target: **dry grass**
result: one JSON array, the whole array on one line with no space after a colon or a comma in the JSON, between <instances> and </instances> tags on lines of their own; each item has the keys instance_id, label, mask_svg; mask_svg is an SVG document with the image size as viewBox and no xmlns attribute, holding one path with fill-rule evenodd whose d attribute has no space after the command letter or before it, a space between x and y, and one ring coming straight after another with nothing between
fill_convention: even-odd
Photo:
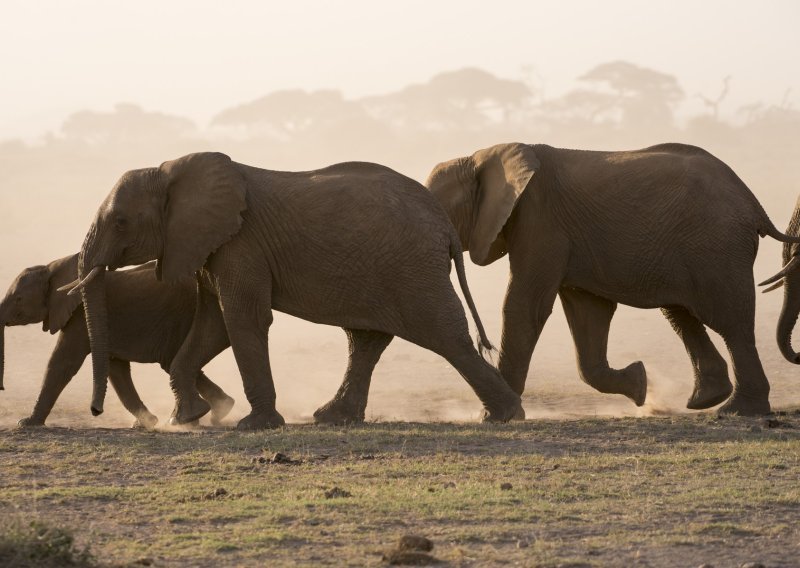
<instances>
[{"instance_id":1,"label":"dry grass","mask_svg":"<svg viewBox=\"0 0 800 568\"><path fill-rule=\"evenodd\" d=\"M80 547L88 545L100 561L112 564L153 561L154 565L305 565L358 566L383 564L382 556L404 534L420 534L434 541L433 556L450 566L518 565L523 566L697 566L706 561L717 566L737 566L746 561L760 561L769 566L796 566L800 537L800 414L788 413L770 425L762 419L731 418L720 420L708 415L655 418L541 420L509 425L378 423L349 428L326 428L300 424L272 432L243 434L221 429L192 432L151 432L92 429L7 430L0 433L0 515L20 521L43 520L72 529ZM274 452L282 452L288 459L271 463ZM336 486L345 494L325 497Z\"/></svg>"}]
</instances>

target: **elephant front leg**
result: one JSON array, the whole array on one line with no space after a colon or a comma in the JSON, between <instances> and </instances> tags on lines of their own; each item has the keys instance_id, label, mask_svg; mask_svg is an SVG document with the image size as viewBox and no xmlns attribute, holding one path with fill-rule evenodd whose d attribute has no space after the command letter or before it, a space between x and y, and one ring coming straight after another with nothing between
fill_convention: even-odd
<instances>
[{"instance_id":1,"label":"elephant front leg","mask_svg":"<svg viewBox=\"0 0 800 568\"><path fill-rule=\"evenodd\" d=\"M647 379L644 366L641 361L635 361L620 371L609 366L607 358L608 335L611 321L616 309L616 303L581 290L570 288L560 288L559 294L567 321L574 341L580 376L585 383L603 393L624 395L640 406L644 405L647 389Z\"/></svg>"},{"instance_id":2,"label":"elephant front leg","mask_svg":"<svg viewBox=\"0 0 800 568\"><path fill-rule=\"evenodd\" d=\"M356 329L345 329L348 338L349 352L348 365L343 382L333 399L315 411L314 416L315 423L338 424L359 423L364 421L372 373L381 355L392 340L393 336L382 332Z\"/></svg>"},{"instance_id":3,"label":"elephant front leg","mask_svg":"<svg viewBox=\"0 0 800 568\"><path fill-rule=\"evenodd\" d=\"M201 397L209 403L211 407L211 423L216 426L220 425L222 420L229 414L235 402L233 398L228 395L215 383L210 379L201 371L198 375L196 381L197 388Z\"/></svg>"},{"instance_id":4,"label":"elephant front leg","mask_svg":"<svg viewBox=\"0 0 800 568\"><path fill-rule=\"evenodd\" d=\"M533 352L543 328L551 312L560 283L566 270L568 251L566 244L547 246L548 242L540 242L540 246L545 244L546 250L532 255L510 254L511 276L503 308L503 325L498 369L511 389L519 395L523 393Z\"/></svg>"},{"instance_id":5,"label":"elephant front leg","mask_svg":"<svg viewBox=\"0 0 800 568\"><path fill-rule=\"evenodd\" d=\"M60 334L55 347L48 362L45 376L33 410L30 416L22 419L17 424L22 427L45 425L44 424L54 405L65 387L77 373L90 352L88 338L85 334L85 327L81 338L80 329L69 330L74 324L78 329L80 326L71 322Z\"/></svg>"},{"instance_id":6,"label":"elephant front leg","mask_svg":"<svg viewBox=\"0 0 800 568\"><path fill-rule=\"evenodd\" d=\"M662 311L676 332L680 336L691 359L694 373L694 387L693 392L686 405L688 409L697 410L710 408L721 403L731 395L733 388L728 373L727 364L711 341L702 323L684 308L680 307L662 308Z\"/></svg>"},{"instance_id":7,"label":"elephant front leg","mask_svg":"<svg viewBox=\"0 0 800 568\"><path fill-rule=\"evenodd\" d=\"M240 283L236 288L236 293L228 295L223 292L221 296L224 320L230 342L243 382L245 394L251 406L251 412L238 422L237 429L244 430L254 430L280 427L285 424L284 418L276 411L276 394L270 366L268 350L268 331L273 319L267 290L256 296L247 296Z\"/></svg>"},{"instance_id":8,"label":"elephant front leg","mask_svg":"<svg viewBox=\"0 0 800 568\"><path fill-rule=\"evenodd\" d=\"M198 295L195 316L191 327L181 347L170 364L170 384L176 399L176 406L169 424L187 424L197 420L211 410L212 405L201 397L200 389L205 389L206 385L200 378L202 367L227 347L229 343L217 297L200 285Z\"/></svg>"},{"instance_id":9,"label":"elephant front leg","mask_svg":"<svg viewBox=\"0 0 800 568\"><path fill-rule=\"evenodd\" d=\"M133 383L130 370L130 362L117 359L111 358L109 362L109 377L112 387L117 394L124 407L135 417L135 421L132 426L134 428L141 428L150 429L154 428L159 419L149 411L139 396Z\"/></svg>"}]
</instances>

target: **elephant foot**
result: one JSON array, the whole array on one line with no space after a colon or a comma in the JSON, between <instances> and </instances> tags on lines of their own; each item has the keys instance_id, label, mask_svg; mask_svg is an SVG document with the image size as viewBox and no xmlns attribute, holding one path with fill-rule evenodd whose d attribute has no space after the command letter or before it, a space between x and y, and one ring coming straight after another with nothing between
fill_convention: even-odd
<instances>
[{"instance_id":1,"label":"elephant foot","mask_svg":"<svg viewBox=\"0 0 800 568\"><path fill-rule=\"evenodd\" d=\"M635 361L622 370L623 391L622 394L632 400L637 407L643 406L645 402L648 387L647 382L647 374L644 364L640 361Z\"/></svg>"},{"instance_id":2,"label":"elephant foot","mask_svg":"<svg viewBox=\"0 0 800 568\"><path fill-rule=\"evenodd\" d=\"M771 408L767 396L749 397L736 393L718 410L718 414L723 415L756 416L771 414Z\"/></svg>"},{"instance_id":3,"label":"elephant foot","mask_svg":"<svg viewBox=\"0 0 800 568\"><path fill-rule=\"evenodd\" d=\"M211 410L211 406L196 393L192 396L181 397L178 401L175 409L169 422L172 425L181 425L190 423L198 420Z\"/></svg>"},{"instance_id":4,"label":"elephant foot","mask_svg":"<svg viewBox=\"0 0 800 568\"><path fill-rule=\"evenodd\" d=\"M241 419L237 425L236 430L248 431L278 428L285 425L285 419L275 410L257 413L253 412Z\"/></svg>"},{"instance_id":5,"label":"elephant foot","mask_svg":"<svg viewBox=\"0 0 800 568\"><path fill-rule=\"evenodd\" d=\"M503 423L515 420L524 419L525 414L521 404L521 398L517 395L513 393L513 399L506 404L497 408L490 408L486 407L481 419L482 422L499 422Z\"/></svg>"},{"instance_id":6,"label":"elephant foot","mask_svg":"<svg viewBox=\"0 0 800 568\"><path fill-rule=\"evenodd\" d=\"M17 428L29 428L44 427L45 423L44 419L38 419L31 416L20 419L17 423Z\"/></svg>"},{"instance_id":7,"label":"elephant foot","mask_svg":"<svg viewBox=\"0 0 800 568\"><path fill-rule=\"evenodd\" d=\"M686 407L692 410L701 410L710 408L719 404L728 399L733 391L733 386L726 375L721 377L709 377L703 376L696 383L693 392L688 401Z\"/></svg>"},{"instance_id":8,"label":"elephant foot","mask_svg":"<svg viewBox=\"0 0 800 568\"><path fill-rule=\"evenodd\" d=\"M167 422L167 425L171 427L182 428L187 429L200 428L199 420L195 420L187 423L180 423L176 421L175 417L171 417Z\"/></svg>"},{"instance_id":9,"label":"elephant foot","mask_svg":"<svg viewBox=\"0 0 800 568\"><path fill-rule=\"evenodd\" d=\"M316 410L313 415L315 424L340 425L364 423L364 411L353 410L351 406L347 405L336 399L334 399Z\"/></svg>"},{"instance_id":10,"label":"elephant foot","mask_svg":"<svg viewBox=\"0 0 800 568\"><path fill-rule=\"evenodd\" d=\"M647 374L644 364L640 361L635 361L623 369L619 370L609 368L606 364L590 367L581 366L579 370L582 380L587 384L599 392L607 394L620 394L630 399L637 407L641 407L645 402L647 391Z\"/></svg>"},{"instance_id":11,"label":"elephant foot","mask_svg":"<svg viewBox=\"0 0 800 568\"><path fill-rule=\"evenodd\" d=\"M154 428L158 422L158 418L154 415L148 411L143 411L138 414L136 418L131 427L131 428L136 429L141 429L150 430Z\"/></svg>"},{"instance_id":12,"label":"elephant foot","mask_svg":"<svg viewBox=\"0 0 800 568\"><path fill-rule=\"evenodd\" d=\"M221 425L221 421L229 414L235 403L234 399L232 397L225 395L226 396L210 401L211 407L211 413L210 420L212 425L217 426Z\"/></svg>"}]
</instances>

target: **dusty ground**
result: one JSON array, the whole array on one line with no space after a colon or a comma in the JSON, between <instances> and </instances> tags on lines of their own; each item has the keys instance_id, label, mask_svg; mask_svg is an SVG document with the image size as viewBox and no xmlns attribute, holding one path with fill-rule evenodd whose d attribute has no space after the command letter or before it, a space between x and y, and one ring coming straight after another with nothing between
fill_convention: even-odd
<instances>
[{"instance_id":1,"label":"dusty ground","mask_svg":"<svg viewBox=\"0 0 800 568\"><path fill-rule=\"evenodd\" d=\"M15 431L14 424L31 410L54 339L34 326L6 329L6 390L0 393L0 519L23 523L33 518L73 530L80 546L88 543L101 564L119 565L148 559L165 566L382 565L381 555L403 534L420 534L434 540L433 556L452 566L695 566L736 567L749 560L782 567L800 566L800 415L779 416L777 429L757 419L716 419L709 414L687 414L683 405L691 390L691 367L682 345L658 311L620 307L612 327L608 358L617 368L641 358L649 371L648 403L639 410L623 397L599 394L578 380L571 343L558 302L534 355L524 403L530 421L501 427L474 424L480 405L462 379L439 356L396 339L376 367L367 414L373 423L350 429L319 428L302 423L335 392L346 364L343 332L278 315L269 338L280 412L293 424L285 430L254 435L213 428L195 432L133 432L126 427L133 421L110 392L103 416L89 415L90 367L88 363L62 395L43 431ZM776 409L800 407L800 368L781 360L773 340L780 295L759 296L758 334L761 356L772 386L771 401ZM499 315L506 274L492 267L469 275L491 337L499 337ZM153 365L133 365L134 379L146 403L163 421L174 404L165 374ZM205 368L237 400L229 425L248 411L236 367L228 351ZM253 463L276 452L283 453L300 464ZM352 494L348 497L324 497L334 486Z\"/></svg>"},{"instance_id":2,"label":"dusty ground","mask_svg":"<svg viewBox=\"0 0 800 568\"><path fill-rule=\"evenodd\" d=\"M193 432L146 432L123 429L80 429L0 430L0 514L6 519L38 519L73 529L80 544L88 544L101 563L120 564L152 560L155 566L382 565L382 556L402 534L422 534L434 542L433 556L450 566L698 566L706 562L720 568L757 560L768 566L796 566L800 544L800 411L793 410L768 423L764 420L691 415L672 417L536 420L500 426L459 423L373 423L347 429L296 425L273 432L244 434L224 429L204 429ZM274 452L280 452L296 463L269 463ZM346 495L325 497L336 486Z\"/></svg>"}]
</instances>

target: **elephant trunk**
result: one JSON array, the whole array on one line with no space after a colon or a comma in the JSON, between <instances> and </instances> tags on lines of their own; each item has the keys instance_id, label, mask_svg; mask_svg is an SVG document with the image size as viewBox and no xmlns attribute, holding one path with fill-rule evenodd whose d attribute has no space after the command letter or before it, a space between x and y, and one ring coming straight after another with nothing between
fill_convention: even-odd
<instances>
[{"instance_id":1,"label":"elephant trunk","mask_svg":"<svg viewBox=\"0 0 800 568\"><path fill-rule=\"evenodd\" d=\"M4 343L5 323L2 321L0 321L0 390L4 390L4 356L5 352L4 347Z\"/></svg>"},{"instance_id":2,"label":"elephant trunk","mask_svg":"<svg viewBox=\"0 0 800 568\"><path fill-rule=\"evenodd\" d=\"M800 313L800 272L796 271L786 276L784 280L784 301L778 321L776 336L779 348L785 359L791 363L800 364L800 354L794 351L791 344L792 334Z\"/></svg>"},{"instance_id":3,"label":"elephant trunk","mask_svg":"<svg viewBox=\"0 0 800 568\"><path fill-rule=\"evenodd\" d=\"M800 313L800 267L798 267L798 245L790 243L783 243L782 260L786 273L783 277L784 299L777 326L776 335L779 348L785 359L791 363L800 364L800 355L792 349L791 341L793 331ZM799 198L786 232L789 236L800 236L800 200Z\"/></svg>"},{"instance_id":4,"label":"elephant trunk","mask_svg":"<svg viewBox=\"0 0 800 568\"><path fill-rule=\"evenodd\" d=\"M93 390L91 406L91 412L95 417L104 411L104 401L107 389L107 382L109 370L109 359L108 322L105 280L106 266L101 264L101 269L81 290L92 356L93 378ZM83 280L87 275L86 267L94 269L97 265L90 265L86 260L86 256L82 253L79 259L79 279Z\"/></svg>"}]
</instances>

